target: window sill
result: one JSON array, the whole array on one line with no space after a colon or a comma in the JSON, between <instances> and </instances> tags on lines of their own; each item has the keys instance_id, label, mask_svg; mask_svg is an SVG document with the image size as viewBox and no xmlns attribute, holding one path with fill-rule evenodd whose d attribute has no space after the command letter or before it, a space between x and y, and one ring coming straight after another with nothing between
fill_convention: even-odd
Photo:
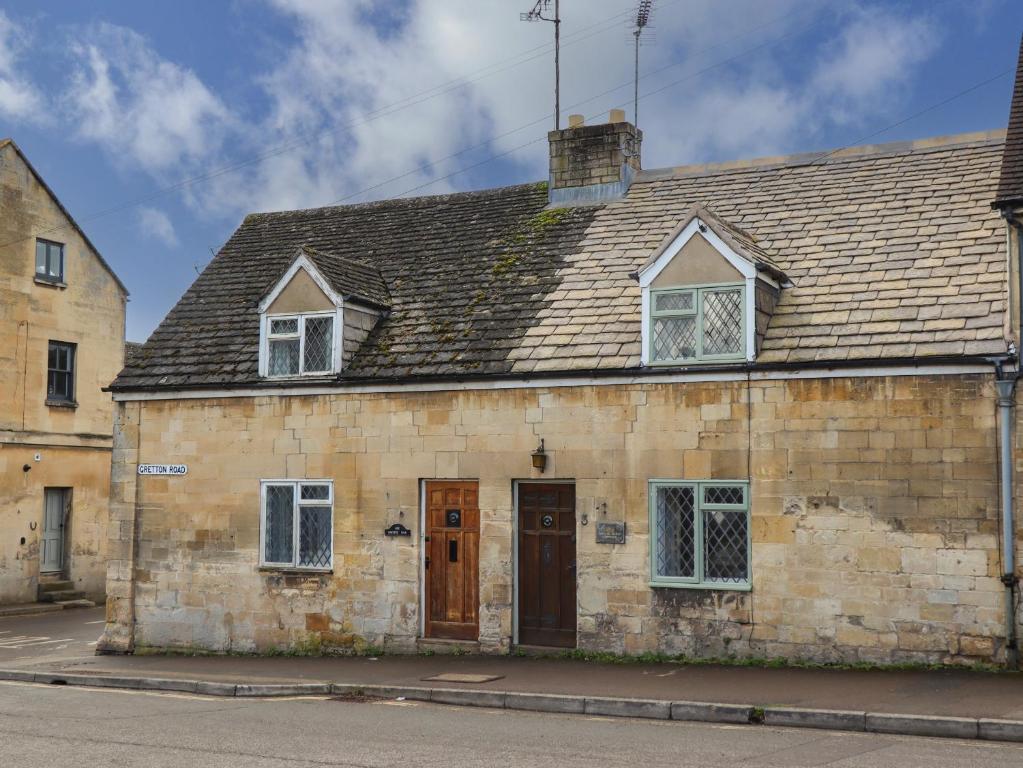
<instances>
[{"instance_id":1,"label":"window sill","mask_svg":"<svg viewBox=\"0 0 1023 768\"><path fill-rule=\"evenodd\" d=\"M691 358L667 361L648 361L646 365L649 367L672 368L682 368L696 366L731 365L749 362L746 357L731 357L727 358L709 358L701 359Z\"/></svg>"},{"instance_id":2,"label":"window sill","mask_svg":"<svg viewBox=\"0 0 1023 768\"><path fill-rule=\"evenodd\" d=\"M319 569L317 568L302 568L291 566L278 566L262 565L258 567L258 572L262 573L284 575L333 575L333 568L328 568Z\"/></svg>"},{"instance_id":3,"label":"window sill","mask_svg":"<svg viewBox=\"0 0 1023 768\"><path fill-rule=\"evenodd\" d=\"M75 401L57 400L47 399L44 404L49 407L72 409L76 409L79 404Z\"/></svg>"},{"instance_id":4,"label":"window sill","mask_svg":"<svg viewBox=\"0 0 1023 768\"><path fill-rule=\"evenodd\" d=\"M62 290L68 287L66 283L62 281L53 279L49 279L36 275L34 278L34 282L39 285L60 289Z\"/></svg>"},{"instance_id":5,"label":"window sill","mask_svg":"<svg viewBox=\"0 0 1023 768\"><path fill-rule=\"evenodd\" d=\"M685 589L707 591L727 591L750 592L753 587L749 584L702 583L686 583L670 582L652 581L647 583L651 588L662 589Z\"/></svg>"}]
</instances>

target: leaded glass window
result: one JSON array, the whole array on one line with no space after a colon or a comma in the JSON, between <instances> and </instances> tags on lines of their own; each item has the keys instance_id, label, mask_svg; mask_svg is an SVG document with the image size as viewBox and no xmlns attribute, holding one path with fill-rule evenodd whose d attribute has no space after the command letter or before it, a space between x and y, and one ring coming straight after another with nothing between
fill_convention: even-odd
<instances>
[{"instance_id":1,"label":"leaded glass window","mask_svg":"<svg viewBox=\"0 0 1023 768\"><path fill-rule=\"evenodd\" d=\"M271 377L281 377L334 372L335 328L335 315L331 313L267 318L267 375Z\"/></svg>"},{"instance_id":2,"label":"leaded glass window","mask_svg":"<svg viewBox=\"0 0 1023 768\"><path fill-rule=\"evenodd\" d=\"M745 315L744 286L701 287L652 291L650 311L650 341L649 358L652 363L677 363L741 359L744 353Z\"/></svg>"},{"instance_id":3,"label":"leaded glass window","mask_svg":"<svg viewBox=\"0 0 1023 768\"><path fill-rule=\"evenodd\" d=\"M714 482L650 481L651 583L656 586L681 586L744 589L750 586L750 552L748 484L743 482Z\"/></svg>"},{"instance_id":4,"label":"leaded glass window","mask_svg":"<svg viewBox=\"0 0 1023 768\"><path fill-rule=\"evenodd\" d=\"M331 481L267 481L263 483L261 525L261 563L266 566L273 566L320 570L329 570L332 566L333 538L332 509L333 495Z\"/></svg>"}]
</instances>

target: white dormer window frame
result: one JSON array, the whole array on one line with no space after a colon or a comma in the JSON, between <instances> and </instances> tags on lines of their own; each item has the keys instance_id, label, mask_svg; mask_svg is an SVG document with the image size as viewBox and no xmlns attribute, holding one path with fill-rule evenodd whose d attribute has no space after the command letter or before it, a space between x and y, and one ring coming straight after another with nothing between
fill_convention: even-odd
<instances>
[{"instance_id":1,"label":"white dormer window frame","mask_svg":"<svg viewBox=\"0 0 1023 768\"><path fill-rule=\"evenodd\" d=\"M307 256L301 254L284 275L260 303L258 308L260 319L259 375L264 378L279 379L289 379L326 376L340 373L342 369L343 333L343 298L334 290ZM269 309L299 271L304 270L334 306L334 309L305 312L270 313ZM306 360L307 324L315 319L328 317L332 319L329 359L329 368L322 370L306 370ZM298 341L298 372L272 375L270 369L271 348L272 342L291 342Z\"/></svg>"},{"instance_id":2,"label":"white dormer window frame","mask_svg":"<svg viewBox=\"0 0 1023 768\"><path fill-rule=\"evenodd\" d=\"M659 366L721 363L725 362L754 361L756 352L755 336L757 267L746 258L740 255L698 216L693 218L661 252L656 259L639 271L642 311L642 338L641 361L643 366ZM654 289L653 282L696 234L702 235L741 275L736 281L722 284L701 284L670 286ZM703 354L703 314L705 297L715 291L741 290L743 338L741 348L733 354ZM656 318L673 315L688 314L694 318L696 340L693 356L673 359L653 359L653 326ZM693 297L691 309L685 308L673 312L655 311L655 298L659 295L690 292Z\"/></svg>"}]
</instances>

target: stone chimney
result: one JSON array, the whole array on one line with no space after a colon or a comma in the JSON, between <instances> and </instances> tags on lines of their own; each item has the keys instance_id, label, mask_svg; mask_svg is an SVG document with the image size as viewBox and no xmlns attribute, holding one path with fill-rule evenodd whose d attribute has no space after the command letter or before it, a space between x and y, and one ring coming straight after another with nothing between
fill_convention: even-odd
<instances>
[{"instance_id":1,"label":"stone chimney","mask_svg":"<svg viewBox=\"0 0 1023 768\"><path fill-rule=\"evenodd\" d=\"M570 115L568 128L549 132L550 160L549 183L549 202L554 205L567 205L604 202L622 197L627 192L636 172L641 169L640 156L642 132L626 121L624 110L611 110L609 123L590 126L584 125L582 115Z\"/></svg>"}]
</instances>

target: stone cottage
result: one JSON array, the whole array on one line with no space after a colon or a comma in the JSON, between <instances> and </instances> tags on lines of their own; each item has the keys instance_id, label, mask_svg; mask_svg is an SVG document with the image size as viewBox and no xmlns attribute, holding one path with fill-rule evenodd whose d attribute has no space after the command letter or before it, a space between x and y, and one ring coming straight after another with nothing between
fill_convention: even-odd
<instances>
[{"instance_id":1,"label":"stone cottage","mask_svg":"<svg viewBox=\"0 0 1023 768\"><path fill-rule=\"evenodd\" d=\"M116 410L106 652L144 647L222 650L462 647L500 654L521 646L871 662L1015 662L1013 460L1016 353L1019 343L1018 250L1006 253L1009 225L993 204L1023 191L1023 101L1018 90L1009 142L1004 131L731 163L648 170L641 167L641 132L613 112L609 123L551 132L549 182L474 192L249 216L112 385Z\"/></svg>"},{"instance_id":2,"label":"stone cottage","mask_svg":"<svg viewBox=\"0 0 1023 768\"><path fill-rule=\"evenodd\" d=\"M103 391L123 366L127 290L13 139L0 139L0 604L30 603L40 599L64 603L103 599L105 585L108 507L114 406L110 394Z\"/></svg>"}]
</instances>

